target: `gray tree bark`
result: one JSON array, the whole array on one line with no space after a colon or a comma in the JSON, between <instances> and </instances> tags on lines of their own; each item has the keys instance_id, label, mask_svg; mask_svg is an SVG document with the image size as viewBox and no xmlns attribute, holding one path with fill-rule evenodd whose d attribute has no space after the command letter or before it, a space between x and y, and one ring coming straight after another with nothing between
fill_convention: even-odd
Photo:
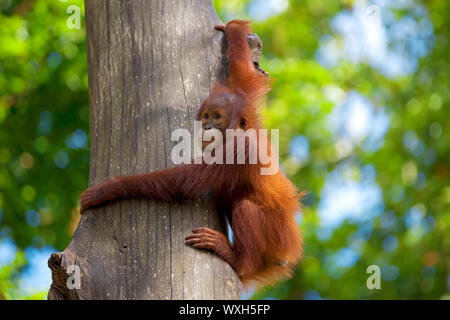
<instances>
[{"instance_id":1,"label":"gray tree bark","mask_svg":"<svg viewBox=\"0 0 450 320\"><path fill-rule=\"evenodd\" d=\"M211 0L153 0L149 1L121 0L85 0L90 100L91 157L89 186L94 185L114 176L141 174L171 167L171 149L177 143L171 141L171 132L177 128L186 128L193 132L193 119L202 101L206 98L216 79L223 81L226 77L225 41L221 32L215 31L214 26L221 22L216 14ZM83 215L71 242L64 251L52 254L49 260L53 281L48 295L48 299L239 299L242 289L240 281L230 266L209 252L196 250L184 244L184 237L197 227L206 226L227 232L223 218L218 216L207 194L200 199L182 204L172 204L144 199L122 200L88 211ZM253 50L255 67L262 72L258 64L262 45L258 37L253 34L249 36L249 44ZM76 278L79 269L81 288L70 289L66 284Z\"/></svg>"}]
</instances>

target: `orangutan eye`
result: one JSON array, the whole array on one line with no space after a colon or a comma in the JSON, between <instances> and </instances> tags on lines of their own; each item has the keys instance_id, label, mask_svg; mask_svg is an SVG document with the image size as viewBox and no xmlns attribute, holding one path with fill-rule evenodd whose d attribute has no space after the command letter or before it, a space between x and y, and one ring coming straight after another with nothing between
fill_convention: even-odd
<instances>
[{"instance_id":1,"label":"orangutan eye","mask_svg":"<svg viewBox=\"0 0 450 320\"><path fill-rule=\"evenodd\" d=\"M245 128L247 125L247 120L245 119L241 119L240 123L240 127L243 128Z\"/></svg>"}]
</instances>

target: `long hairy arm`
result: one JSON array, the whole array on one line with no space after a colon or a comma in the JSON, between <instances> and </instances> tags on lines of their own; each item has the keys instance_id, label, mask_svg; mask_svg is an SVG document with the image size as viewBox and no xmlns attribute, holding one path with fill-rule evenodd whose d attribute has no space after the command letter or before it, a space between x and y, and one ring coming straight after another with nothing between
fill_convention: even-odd
<instances>
[{"instance_id":1,"label":"long hairy arm","mask_svg":"<svg viewBox=\"0 0 450 320\"><path fill-rule=\"evenodd\" d=\"M238 273L241 279L250 276L265 266L263 258L265 247L265 236L263 232L262 226L264 219L264 214L256 204L249 200L245 199L237 202L233 208L232 217L233 245L233 250L235 258L235 265L233 266Z\"/></svg>"},{"instance_id":2,"label":"long hairy arm","mask_svg":"<svg viewBox=\"0 0 450 320\"><path fill-rule=\"evenodd\" d=\"M152 173L132 176L115 177L89 188L83 192L80 198L80 212L116 199L139 198L157 199L169 202L173 202L194 197L201 191L209 186L213 172L213 167L202 164L198 165L189 165L181 166Z\"/></svg>"},{"instance_id":3,"label":"long hairy arm","mask_svg":"<svg viewBox=\"0 0 450 320\"><path fill-rule=\"evenodd\" d=\"M229 76L227 80L227 86L233 89L243 91L246 95L249 102L256 102L270 90L270 81L268 77L255 70L254 64L252 60L252 53L248 44L248 35L251 31L249 24L249 21L237 20L232 20L225 25L227 26L220 25L216 26L216 29L225 32L227 41L229 64Z\"/></svg>"}]
</instances>

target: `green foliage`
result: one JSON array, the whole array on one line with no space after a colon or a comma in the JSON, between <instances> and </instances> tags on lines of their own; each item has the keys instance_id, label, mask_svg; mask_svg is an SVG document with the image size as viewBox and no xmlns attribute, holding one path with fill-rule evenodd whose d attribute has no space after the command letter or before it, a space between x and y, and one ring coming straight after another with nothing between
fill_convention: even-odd
<instances>
[{"instance_id":1,"label":"green foliage","mask_svg":"<svg viewBox=\"0 0 450 320\"><path fill-rule=\"evenodd\" d=\"M0 207L3 212L2 227L3 234L12 237L20 248L30 245L40 246L48 244L60 249L67 245L71 235L69 223L78 196L87 183L89 155L87 145L76 149L71 149L66 142L78 128L87 133L89 116L88 105L86 51L84 30L69 30L66 25L67 15L65 11L68 4L57 1L14 1L6 12L0 15L0 24L7 27L0 30L0 85L0 172ZM39 226L33 227L27 223L26 212L31 210L38 212ZM83 7L83 1L70 1L74 3Z\"/></svg>"},{"instance_id":2,"label":"green foliage","mask_svg":"<svg viewBox=\"0 0 450 320\"><path fill-rule=\"evenodd\" d=\"M345 56L330 67L319 63L318 52L326 39L333 37L341 49L344 41L333 27L333 19L340 13L353 11L353 0L291 0L286 10L254 23L253 27L264 42L262 66L275 80L264 113L268 127L280 129L280 154L283 168L300 189L308 191L302 212L301 225L305 243L304 258L291 280L256 293L254 298L302 299L319 297L337 299L436 299L448 297L450 258L449 112L447 108L449 97L448 31L450 6L445 0L415 1L413 8L426 8L425 13L419 10L418 16L427 15L433 24L432 46L424 56L419 58L417 68L409 74L388 76L367 61L355 61ZM12 238L19 249L13 262L0 268L0 298L25 298L17 289L26 260L22 249L49 245L60 251L68 244L76 221L77 197L87 184L89 159L88 134L89 116L85 34L83 18L80 31L67 28L67 6L74 4L84 9L82 0L59 1L53 0L0 0L0 120L0 238ZM345 220L327 237L322 236L321 206L325 197L324 191L331 173L344 171L344 183L364 181L367 168L375 172L375 183L382 192L382 207L376 209L380 212L366 221ZM366 148L367 140L349 145L347 139L329 130L329 116L354 91L374 105L375 112L381 110L389 116L389 128L379 148ZM224 21L235 18L250 19L260 11L261 1L232 1L214 0L216 9ZM369 290L366 286L366 268L374 263L382 268L382 290ZM306 137L309 145L307 158L300 160L293 155L292 140L299 136ZM422 225L411 227L408 222L411 217L430 222L426 231ZM392 10L397 19L413 15L410 9ZM415 152L404 143L409 140L424 148L423 152ZM352 252L357 254L356 262L350 263ZM27 298L44 298L45 292ZM336 185L336 194L343 190Z\"/></svg>"},{"instance_id":3,"label":"green foliage","mask_svg":"<svg viewBox=\"0 0 450 320\"><path fill-rule=\"evenodd\" d=\"M14 296L13 292L17 285L17 278L20 274L21 270L26 263L26 260L22 251L16 254L14 259L11 263L0 268L0 300L8 299L12 299Z\"/></svg>"}]
</instances>

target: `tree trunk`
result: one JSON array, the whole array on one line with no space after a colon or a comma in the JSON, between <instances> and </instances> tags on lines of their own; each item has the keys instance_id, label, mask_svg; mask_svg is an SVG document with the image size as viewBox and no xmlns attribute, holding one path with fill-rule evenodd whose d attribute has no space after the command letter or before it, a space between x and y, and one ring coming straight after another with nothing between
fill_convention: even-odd
<instances>
[{"instance_id":1,"label":"tree trunk","mask_svg":"<svg viewBox=\"0 0 450 320\"><path fill-rule=\"evenodd\" d=\"M94 185L114 176L148 173L173 166L170 155L172 147L177 142L171 142L171 132L177 128L187 128L193 133L193 122L197 109L208 94L217 76L224 78L222 33L214 30L214 25L220 22L210 0L153 0L149 1L85 0L86 17L90 102L91 158L89 186ZM208 196L201 199L184 204L175 204L146 200L121 200L90 211L83 215L71 242L63 252L53 254L49 260L53 281L48 295L48 299L239 299L242 285L230 266L209 252L196 250L184 244L184 237L197 227L206 226L224 231L226 226L214 209ZM81 273L81 289L69 289L66 282L73 269L72 265L78 266Z\"/></svg>"}]
</instances>

